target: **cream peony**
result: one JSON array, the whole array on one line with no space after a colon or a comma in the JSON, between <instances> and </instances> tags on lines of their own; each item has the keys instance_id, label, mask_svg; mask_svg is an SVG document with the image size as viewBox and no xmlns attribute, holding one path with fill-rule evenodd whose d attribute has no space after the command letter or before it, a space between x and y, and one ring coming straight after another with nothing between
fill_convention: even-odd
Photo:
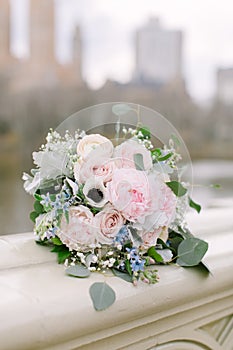
<instances>
[{"instance_id":1,"label":"cream peony","mask_svg":"<svg viewBox=\"0 0 233 350\"><path fill-rule=\"evenodd\" d=\"M112 156L114 147L111 141L105 137L101 135L97 134L90 134L92 135L87 135L82 138L79 142L77 146L77 153L84 161L91 152L91 156L101 155L109 158Z\"/></svg>"},{"instance_id":2,"label":"cream peony","mask_svg":"<svg viewBox=\"0 0 233 350\"><path fill-rule=\"evenodd\" d=\"M94 221L97 233L97 239L99 243L108 245L112 244L115 237L119 231L120 229L124 224L125 220L118 210L116 210L113 206L109 205L107 205L102 211L95 215L95 219Z\"/></svg>"},{"instance_id":3,"label":"cream peony","mask_svg":"<svg viewBox=\"0 0 233 350\"><path fill-rule=\"evenodd\" d=\"M68 223L64 215L63 216L61 222L60 229L57 234L58 236L65 245L72 250L88 250L88 246L92 245L96 243L96 233L93 224L93 220L94 218L92 213L86 206L81 205L79 206L74 206L69 208L69 221Z\"/></svg>"}]
</instances>

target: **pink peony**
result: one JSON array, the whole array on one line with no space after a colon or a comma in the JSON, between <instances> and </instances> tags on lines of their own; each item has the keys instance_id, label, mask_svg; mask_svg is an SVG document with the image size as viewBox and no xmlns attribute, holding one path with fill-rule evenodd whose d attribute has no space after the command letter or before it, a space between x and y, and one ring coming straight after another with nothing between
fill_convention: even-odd
<instances>
[{"instance_id":1,"label":"pink peony","mask_svg":"<svg viewBox=\"0 0 233 350\"><path fill-rule=\"evenodd\" d=\"M144 146L137 141L132 139L131 139L122 143L118 146L115 149L114 153L114 157L119 158L118 160L117 158L117 163L119 168L135 168L134 155L137 154L141 154L143 157L143 162L145 170L148 170L152 168L152 160L150 151Z\"/></svg>"},{"instance_id":2,"label":"pink peony","mask_svg":"<svg viewBox=\"0 0 233 350\"><path fill-rule=\"evenodd\" d=\"M177 199L175 195L169 187L162 181L160 176L156 173L152 173L148 175L148 179L151 191L153 195L151 206L152 210L150 214L144 217L144 219L139 221L139 223L135 223L135 227L145 232L149 232L153 231L162 227L168 227L173 220L175 216L176 209Z\"/></svg>"},{"instance_id":3,"label":"pink peony","mask_svg":"<svg viewBox=\"0 0 233 350\"><path fill-rule=\"evenodd\" d=\"M108 245L112 244L114 237L116 236L120 229L124 224L125 220L121 214L120 212L119 212L113 207L109 204L102 211L95 215L95 219L94 221L97 233L97 239L99 243L104 244L108 244Z\"/></svg>"},{"instance_id":4,"label":"pink peony","mask_svg":"<svg viewBox=\"0 0 233 350\"><path fill-rule=\"evenodd\" d=\"M147 176L145 172L136 170L132 168L127 169L121 168L123 169L116 169L113 174L112 181L107 183L108 195L109 200L117 210L119 210L126 219L134 222L150 214L152 210L152 196L155 196L151 191Z\"/></svg>"},{"instance_id":5,"label":"pink peony","mask_svg":"<svg viewBox=\"0 0 233 350\"><path fill-rule=\"evenodd\" d=\"M74 206L69 208L69 223L63 215L61 222L60 229L57 235L66 246L73 250L78 250L82 249L83 250L88 249L88 247L96 242L96 237L95 230L93 224L93 215L90 210L86 207L82 205L76 207Z\"/></svg>"}]
</instances>

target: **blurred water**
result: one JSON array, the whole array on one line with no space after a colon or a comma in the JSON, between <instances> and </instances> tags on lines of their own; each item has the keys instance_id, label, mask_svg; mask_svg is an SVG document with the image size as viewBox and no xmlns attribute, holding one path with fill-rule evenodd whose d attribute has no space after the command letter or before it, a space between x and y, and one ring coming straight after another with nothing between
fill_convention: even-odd
<instances>
[{"instance_id":1,"label":"blurred water","mask_svg":"<svg viewBox=\"0 0 233 350\"><path fill-rule=\"evenodd\" d=\"M24 191L23 186L23 182L21 179L22 172L18 169L14 169L14 174L12 174L12 168L11 169L11 173L0 179L0 234L17 233L31 231L33 226L29 218L29 214L33 209L33 198ZM220 198L233 198L233 161L220 161L206 160L193 163L194 179L195 184L192 196L194 200L200 203L204 208L212 205ZM210 187L211 184L221 184L221 189L215 189Z\"/></svg>"}]
</instances>

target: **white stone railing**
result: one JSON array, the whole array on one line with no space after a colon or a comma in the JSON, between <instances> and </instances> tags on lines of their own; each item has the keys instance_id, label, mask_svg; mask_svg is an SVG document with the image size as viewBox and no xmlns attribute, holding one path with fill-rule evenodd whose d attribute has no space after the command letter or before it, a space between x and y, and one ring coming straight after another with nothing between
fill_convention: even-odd
<instances>
[{"instance_id":1,"label":"white stone railing","mask_svg":"<svg viewBox=\"0 0 233 350\"><path fill-rule=\"evenodd\" d=\"M36 245L32 233L2 236L0 241L0 348L6 350L58 349L63 350L77 349L112 350L116 349L151 350L233 350L233 344L233 206L223 207L217 209L205 210L201 215L195 214L189 215L189 224L193 233L209 242L209 248L205 261L213 274L208 276L194 268L183 268L176 266L159 266L160 282L152 286L141 283L136 287L116 277L105 277L100 274L93 274L89 279L78 279L69 277L64 274L64 266L56 264L56 255L49 252L47 248ZM106 279L116 292L117 300L109 309L99 312L94 310L88 291L93 281L103 281Z\"/></svg>"}]
</instances>

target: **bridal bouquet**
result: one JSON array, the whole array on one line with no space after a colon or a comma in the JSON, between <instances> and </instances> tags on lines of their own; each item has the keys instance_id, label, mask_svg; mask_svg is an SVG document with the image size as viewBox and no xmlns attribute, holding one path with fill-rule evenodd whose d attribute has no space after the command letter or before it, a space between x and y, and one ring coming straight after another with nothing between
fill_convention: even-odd
<instances>
[{"instance_id":1,"label":"bridal bouquet","mask_svg":"<svg viewBox=\"0 0 233 350\"><path fill-rule=\"evenodd\" d=\"M169 145L160 148L153 145L150 132L147 127L128 128L123 126L121 131L124 137L116 141L97 133L87 134L83 131L77 130L73 135L68 131L63 135L50 129L45 141L38 152L33 152L33 158L36 168L31 170L31 175L24 173L23 177L25 190L35 197L34 210L30 215L35 224L34 229L37 243L51 247L52 252L57 253L59 263L64 263L68 275L79 277L87 277L93 272L109 273L110 269L117 276L136 285L139 280L152 284L158 281L157 271L154 265L176 263L182 266L190 266L199 265L209 245L200 239L193 237L186 227L184 213L188 204L199 212L201 207L188 196L188 184L180 183L176 178L177 164L181 158L176 149L174 140L170 140ZM94 283L89 290L96 310L103 310L115 301L115 293L107 283Z\"/></svg>"}]
</instances>

